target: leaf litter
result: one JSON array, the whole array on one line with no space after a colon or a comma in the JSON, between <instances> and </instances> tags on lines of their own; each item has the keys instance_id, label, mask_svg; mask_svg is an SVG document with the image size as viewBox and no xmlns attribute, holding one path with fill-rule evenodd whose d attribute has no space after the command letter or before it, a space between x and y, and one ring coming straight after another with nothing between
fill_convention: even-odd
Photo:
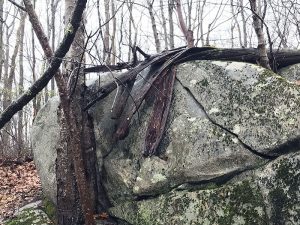
<instances>
[{"instance_id":1,"label":"leaf litter","mask_svg":"<svg viewBox=\"0 0 300 225\"><path fill-rule=\"evenodd\" d=\"M37 173L36 168L33 161L21 163L14 162L4 163L0 163L0 224L4 220L12 218L17 209L27 204L35 201L41 198L41 184L40 179Z\"/></svg>"}]
</instances>

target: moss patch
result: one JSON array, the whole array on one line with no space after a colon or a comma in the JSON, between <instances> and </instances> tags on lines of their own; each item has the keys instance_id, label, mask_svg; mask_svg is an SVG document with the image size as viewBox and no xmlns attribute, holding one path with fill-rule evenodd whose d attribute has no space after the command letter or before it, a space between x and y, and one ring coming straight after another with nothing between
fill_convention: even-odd
<instances>
[{"instance_id":1,"label":"moss patch","mask_svg":"<svg viewBox=\"0 0 300 225\"><path fill-rule=\"evenodd\" d=\"M48 218L46 214L41 210L37 209L26 209L20 213L17 217L9 221L5 222L5 225L48 225L53 224Z\"/></svg>"},{"instance_id":2,"label":"moss patch","mask_svg":"<svg viewBox=\"0 0 300 225\"><path fill-rule=\"evenodd\" d=\"M268 220L262 195L257 187L251 181L245 181L232 185L228 185L218 188L188 192L189 191L172 192L154 199L140 201L133 203L129 206L128 204L112 210L113 214L120 216L120 211L122 211L122 218L135 225L169 225L210 224L227 225L231 224L260 225L267 225Z\"/></svg>"},{"instance_id":3,"label":"moss patch","mask_svg":"<svg viewBox=\"0 0 300 225\"><path fill-rule=\"evenodd\" d=\"M50 220L54 222L55 220L56 222L56 209L54 203L46 197L43 200L43 209L50 219Z\"/></svg>"}]
</instances>

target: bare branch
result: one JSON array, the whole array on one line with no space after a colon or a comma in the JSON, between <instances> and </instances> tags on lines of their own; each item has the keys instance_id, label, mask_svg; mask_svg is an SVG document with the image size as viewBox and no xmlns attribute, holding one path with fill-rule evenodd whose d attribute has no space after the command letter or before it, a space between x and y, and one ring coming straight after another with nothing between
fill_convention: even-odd
<instances>
[{"instance_id":1,"label":"bare branch","mask_svg":"<svg viewBox=\"0 0 300 225\"><path fill-rule=\"evenodd\" d=\"M50 65L41 77L21 96L3 111L0 115L0 129L2 129L7 122L20 110L32 100L48 83L55 74L59 68L62 62L62 58L66 55L74 39L77 30L80 25L81 17L86 5L86 0L82 0L77 3L74 10L71 21L70 22L70 26L72 26L73 30L65 33L63 40L58 48L55 52L54 57L51 61Z\"/></svg>"},{"instance_id":2,"label":"bare branch","mask_svg":"<svg viewBox=\"0 0 300 225\"><path fill-rule=\"evenodd\" d=\"M22 11L26 11L26 9L22 6L12 0L7 0L18 8L22 10Z\"/></svg>"}]
</instances>

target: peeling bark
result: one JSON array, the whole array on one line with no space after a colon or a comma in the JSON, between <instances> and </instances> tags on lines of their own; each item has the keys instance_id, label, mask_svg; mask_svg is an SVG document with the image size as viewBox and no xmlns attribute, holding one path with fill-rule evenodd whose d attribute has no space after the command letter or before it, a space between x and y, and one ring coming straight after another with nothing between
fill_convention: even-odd
<instances>
[{"instance_id":1,"label":"peeling bark","mask_svg":"<svg viewBox=\"0 0 300 225\"><path fill-rule=\"evenodd\" d=\"M170 70L161 75L159 79L153 85L152 89L157 89L152 91L155 93L155 100L153 105L153 109L152 113L146 133L143 153L145 157L158 154L157 149L160 142L164 133L164 131L168 115L172 97L173 89L175 78L175 69L171 68Z\"/></svg>"}]
</instances>

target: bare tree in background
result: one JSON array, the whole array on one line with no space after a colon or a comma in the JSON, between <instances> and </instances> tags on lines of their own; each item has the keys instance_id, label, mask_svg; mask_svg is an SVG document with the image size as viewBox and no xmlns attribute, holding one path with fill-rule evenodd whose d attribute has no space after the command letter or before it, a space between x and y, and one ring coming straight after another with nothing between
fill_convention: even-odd
<instances>
[{"instance_id":1,"label":"bare tree in background","mask_svg":"<svg viewBox=\"0 0 300 225\"><path fill-rule=\"evenodd\" d=\"M285 48L288 48L287 40L287 36L289 32L289 21L288 23L289 14L290 12L284 7L278 7L280 6L276 4L272 4L275 2L269 0L268 2L272 12L276 26L275 31L277 34L280 41L278 45L279 49L282 45L284 49Z\"/></svg>"},{"instance_id":2,"label":"bare tree in background","mask_svg":"<svg viewBox=\"0 0 300 225\"><path fill-rule=\"evenodd\" d=\"M174 40L174 27L173 14L173 10L175 7L175 3L174 1L176 0L168 0L168 11L169 27L169 43L170 49L173 49L175 47Z\"/></svg>"},{"instance_id":3,"label":"bare tree in background","mask_svg":"<svg viewBox=\"0 0 300 225\"><path fill-rule=\"evenodd\" d=\"M0 0L0 80L1 82L2 74L3 60L4 52L3 37L4 25L3 27L4 22L4 19L3 14L4 14L3 10L4 0ZM1 94L0 96L1 98Z\"/></svg>"},{"instance_id":4,"label":"bare tree in background","mask_svg":"<svg viewBox=\"0 0 300 225\"><path fill-rule=\"evenodd\" d=\"M128 43L129 47L128 50L128 54L127 61L130 61L131 59L132 47L135 46L136 46L137 40L137 36L138 34L136 22L135 22L133 14L133 10L134 0L128 0L127 2L127 6L129 13L128 33ZM133 33L133 29L134 31L134 36ZM120 50L121 52L121 49Z\"/></svg>"},{"instance_id":5,"label":"bare tree in background","mask_svg":"<svg viewBox=\"0 0 300 225\"><path fill-rule=\"evenodd\" d=\"M149 15L150 15L151 23L152 27L153 35L155 42L156 52L160 52L161 50L161 45L160 41L157 27L155 18L153 8L154 0L147 0Z\"/></svg>"},{"instance_id":6,"label":"bare tree in background","mask_svg":"<svg viewBox=\"0 0 300 225\"><path fill-rule=\"evenodd\" d=\"M13 82L15 78L16 66L16 62L19 50L20 44L21 32L23 28L24 30L25 18L26 14L23 13L21 16L19 25L16 36L17 37L12 55L9 62L9 54L8 56L7 54L7 59L6 63L7 63L5 71L4 82L3 104L3 109L7 108L11 103L13 99L15 93L13 93ZM13 132L13 131L12 127L13 123L8 123L5 128L4 132L2 134L4 149L6 149L7 154L10 154L10 157L15 157L17 149L12 146L16 145L14 143L14 139L12 139L13 133L17 134L17 132ZM7 46L9 42L9 41L10 33L7 37Z\"/></svg>"},{"instance_id":7,"label":"bare tree in background","mask_svg":"<svg viewBox=\"0 0 300 225\"><path fill-rule=\"evenodd\" d=\"M231 11L233 19L231 30L232 34L232 47L234 47L234 34L233 36L235 26L237 27L239 43L241 48L243 46L241 34L241 31L238 19L237 18L238 13L235 11L235 7L236 5L233 0L230 1L231 5Z\"/></svg>"},{"instance_id":8,"label":"bare tree in background","mask_svg":"<svg viewBox=\"0 0 300 225\"><path fill-rule=\"evenodd\" d=\"M160 0L160 10L162 21L162 25L164 36L164 44L165 48L163 49L167 50L168 48L168 35L167 28L166 24L167 24L164 12L164 4L163 0Z\"/></svg>"},{"instance_id":9,"label":"bare tree in background","mask_svg":"<svg viewBox=\"0 0 300 225\"><path fill-rule=\"evenodd\" d=\"M200 39L201 41L201 46L204 46L205 44L204 39L203 22L203 17L204 9L206 4L206 0L203 0L202 5L200 1L196 3L198 4L196 6L198 12L197 17L198 23L196 27L197 27L197 37L196 46L198 46L198 43Z\"/></svg>"},{"instance_id":10,"label":"bare tree in background","mask_svg":"<svg viewBox=\"0 0 300 225\"><path fill-rule=\"evenodd\" d=\"M215 27L216 23L220 18L225 7L224 3L223 5L223 0L222 0L219 5L218 8L217 12L215 16L212 21L208 24L208 30L206 34L206 38L205 45L208 46L210 45L210 36L211 32Z\"/></svg>"},{"instance_id":11,"label":"bare tree in background","mask_svg":"<svg viewBox=\"0 0 300 225\"><path fill-rule=\"evenodd\" d=\"M112 27L111 44L110 50L111 58L111 64L116 64L116 54L117 56L116 49L116 35L117 25L116 16L114 16L116 12L115 9L116 11L115 5L115 1L113 0L111 0L111 5Z\"/></svg>"},{"instance_id":12,"label":"bare tree in background","mask_svg":"<svg viewBox=\"0 0 300 225\"><path fill-rule=\"evenodd\" d=\"M105 16L105 30L103 44L103 59L105 60L106 64L110 64L110 56L111 58L110 50L109 45L110 47L110 22L109 24L110 16L110 0L104 0Z\"/></svg>"},{"instance_id":13,"label":"bare tree in background","mask_svg":"<svg viewBox=\"0 0 300 225\"><path fill-rule=\"evenodd\" d=\"M24 90L24 65L23 61L24 57L24 41L25 21L26 12L21 12L21 19L23 19L21 24L20 31L20 36L19 43L20 41L19 60L19 83L18 87L19 91L18 94L21 95L23 94ZM18 146L18 153L21 154L21 153L25 147L24 142L25 142L23 118L23 110L22 110L18 112L18 130L17 134Z\"/></svg>"},{"instance_id":14,"label":"bare tree in background","mask_svg":"<svg viewBox=\"0 0 300 225\"><path fill-rule=\"evenodd\" d=\"M245 49L248 45L248 40L247 29L247 25L244 6L243 0L239 0L239 5L240 9L239 9L241 13L242 22L243 30L243 47L245 47Z\"/></svg>"},{"instance_id":15,"label":"bare tree in background","mask_svg":"<svg viewBox=\"0 0 300 225\"><path fill-rule=\"evenodd\" d=\"M184 36L187 43L188 47L194 47L194 43L193 32L191 29L188 29L183 17L181 2L181 0L175 0L176 4L176 10L178 17L179 22L181 30Z\"/></svg>"}]
</instances>

